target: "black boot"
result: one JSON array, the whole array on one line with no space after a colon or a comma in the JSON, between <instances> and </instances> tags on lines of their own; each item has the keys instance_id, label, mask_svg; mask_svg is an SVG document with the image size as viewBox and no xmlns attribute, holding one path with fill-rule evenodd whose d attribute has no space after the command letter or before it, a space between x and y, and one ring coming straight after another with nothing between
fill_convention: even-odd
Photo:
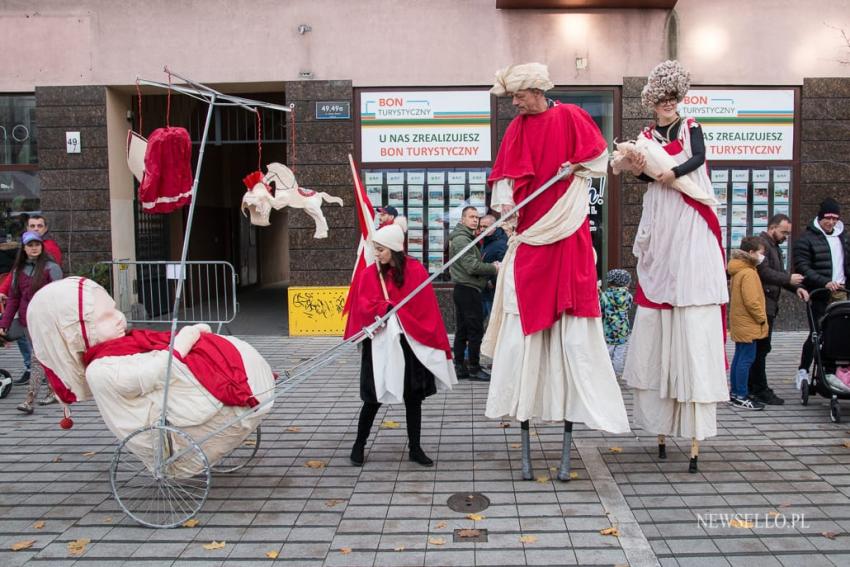
<instances>
[{"instance_id":1,"label":"black boot","mask_svg":"<svg viewBox=\"0 0 850 567\"><path fill-rule=\"evenodd\" d=\"M350 459L355 466L362 466L365 461L364 449L375 417L381 404L375 403L364 402L358 421L358 426L357 437L351 452Z\"/></svg>"},{"instance_id":2,"label":"black boot","mask_svg":"<svg viewBox=\"0 0 850 567\"><path fill-rule=\"evenodd\" d=\"M688 473L694 474L698 472L698 456L694 456L690 458Z\"/></svg>"},{"instance_id":3,"label":"black boot","mask_svg":"<svg viewBox=\"0 0 850 567\"><path fill-rule=\"evenodd\" d=\"M662 443L658 443L658 458L661 459L665 459L667 458L666 449L666 444Z\"/></svg>"},{"instance_id":4,"label":"black boot","mask_svg":"<svg viewBox=\"0 0 850 567\"><path fill-rule=\"evenodd\" d=\"M428 457L421 448L421 411L422 399L415 400L405 400L406 417L409 447L409 459L414 462L427 467L433 466L433 460Z\"/></svg>"},{"instance_id":5,"label":"black boot","mask_svg":"<svg viewBox=\"0 0 850 567\"><path fill-rule=\"evenodd\" d=\"M433 460L428 457L424 452L421 447L410 448L409 455L409 460L417 463L423 466L428 467L432 467L434 464Z\"/></svg>"},{"instance_id":6,"label":"black boot","mask_svg":"<svg viewBox=\"0 0 850 567\"><path fill-rule=\"evenodd\" d=\"M490 372L479 365L473 365L471 364L469 368L469 375L470 379L480 381L490 381Z\"/></svg>"},{"instance_id":7,"label":"black boot","mask_svg":"<svg viewBox=\"0 0 850 567\"><path fill-rule=\"evenodd\" d=\"M456 362L455 367L456 376L459 380L464 379L470 379L470 373L465 363L457 364Z\"/></svg>"}]
</instances>

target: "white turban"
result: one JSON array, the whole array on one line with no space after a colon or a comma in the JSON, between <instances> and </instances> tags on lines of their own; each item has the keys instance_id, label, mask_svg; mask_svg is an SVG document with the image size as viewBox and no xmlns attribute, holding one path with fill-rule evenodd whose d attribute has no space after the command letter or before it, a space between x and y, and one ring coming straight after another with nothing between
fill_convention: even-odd
<instances>
[{"instance_id":1,"label":"white turban","mask_svg":"<svg viewBox=\"0 0 850 567\"><path fill-rule=\"evenodd\" d=\"M555 87L549 77L548 66L540 63L528 63L509 66L496 72L494 85L489 92L497 96L502 96L522 90L529 89L538 89L542 91L546 91Z\"/></svg>"}]
</instances>

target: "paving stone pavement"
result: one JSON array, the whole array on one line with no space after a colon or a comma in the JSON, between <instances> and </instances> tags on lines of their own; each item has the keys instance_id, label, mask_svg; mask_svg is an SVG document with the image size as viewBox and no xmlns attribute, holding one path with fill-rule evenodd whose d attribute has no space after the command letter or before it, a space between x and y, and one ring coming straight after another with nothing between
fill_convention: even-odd
<instances>
[{"instance_id":1,"label":"paving stone pavement","mask_svg":"<svg viewBox=\"0 0 850 567\"><path fill-rule=\"evenodd\" d=\"M553 424L534 429L534 466L540 481L519 481L519 427L483 418L488 385L464 381L454 392L429 398L423 406L423 447L438 463L428 470L407 461L403 406L382 408L375 423L396 421L399 428L376 427L369 441L366 466L357 469L347 462L359 409L358 354L353 348L279 399L264 426L258 454L246 469L230 475L216 475L196 528L156 529L141 528L123 514L111 495L108 470L117 441L105 427L92 402L74 407L74 429L59 429L59 406L38 407L31 417L15 411L25 389L17 386L0 404L4 425L0 437L0 566L235 566L284 565L313 566L493 565L838 566L850 565L850 451L842 442L849 438L847 425L830 423L828 400L812 398L808 407L800 406L791 384L803 334L779 333L768 363L771 383L788 403L758 413L722 407L718 410L719 436L702 444L699 475L687 474L688 441L669 440L667 462L655 459L655 438L638 430L632 435L608 435L577 426L572 456L576 478L567 484L551 479L560 457L561 428ZM337 339L299 339L247 336L276 369L290 368L337 343ZM451 493L483 491L492 502L477 522L449 509L446 502ZM474 527L489 530L487 543L453 542L453 529ZM17 376L22 367L16 348L0 350L0 365ZM81 555L71 555L67 543L82 537L92 540ZM14 552L9 547L23 540L35 540L31 548ZM214 540L227 542L221 550L206 550L201 546ZM318 470L305 467L307 460L322 460L327 466ZM612 525L620 529L620 538L599 533ZM623 391L631 412L631 393ZM739 528L728 524L738 514Z\"/></svg>"}]
</instances>

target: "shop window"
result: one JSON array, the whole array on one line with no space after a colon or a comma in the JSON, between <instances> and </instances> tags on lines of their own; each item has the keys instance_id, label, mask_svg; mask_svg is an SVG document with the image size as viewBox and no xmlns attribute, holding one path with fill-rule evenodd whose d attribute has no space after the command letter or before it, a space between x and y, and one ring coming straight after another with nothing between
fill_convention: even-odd
<instances>
[{"instance_id":1,"label":"shop window","mask_svg":"<svg viewBox=\"0 0 850 567\"><path fill-rule=\"evenodd\" d=\"M710 167L710 176L715 195L718 202L717 213L723 237L723 243L728 258L732 249L738 248L742 239L746 236L759 234L767 228L768 221L773 215L781 213L790 216L790 209L793 173L791 167L743 166ZM787 241L780 246L787 264L789 243Z\"/></svg>"},{"instance_id":2,"label":"shop window","mask_svg":"<svg viewBox=\"0 0 850 567\"><path fill-rule=\"evenodd\" d=\"M40 210L40 185L37 173L37 145L34 95L0 95L0 211L3 225L0 229L0 241L16 241L26 224L26 214Z\"/></svg>"}]
</instances>

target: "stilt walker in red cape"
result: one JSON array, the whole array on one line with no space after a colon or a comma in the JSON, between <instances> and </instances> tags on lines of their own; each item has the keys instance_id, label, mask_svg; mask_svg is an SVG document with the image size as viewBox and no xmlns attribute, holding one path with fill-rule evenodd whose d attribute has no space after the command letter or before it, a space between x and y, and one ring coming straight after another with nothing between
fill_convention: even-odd
<instances>
[{"instance_id":1,"label":"stilt walker in red cape","mask_svg":"<svg viewBox=\"0 0 850 567\"><path fill-rule=\"evenodd\" d=\"M642 93L642 105L656 112L658 121L640 134L647 140L662 147L678 164L654 179L642 173L647 162L643 154L633 150L628 158L634 165L631 171L650 184L643 200L643 210L633 249L637 262L638 287L635 300L638 306L623 377L634 390L634 419L642 429L658 435L659 458L666 458L665 435L692 438L689 472L697 473L698 441L716 434L716 403L729 400L725 364L725 331L723 307L728 301L725 263L718 220L713 206L716 202L705 164L705 147L701 127L692 119L683 119L676 110L689 88L689 76L677 61L665 61L654 68ZM694 183L686 195L674 180L687 177Z\"/></svg>"},{"instance_id":2,"label":"stilt walker in red cape","mask_svg":"<svg viewBox=\"0 0 850 567\"><path fill-rule=\"evenodd\" d=\"M553 103L543 93L553 87L546 65L534 63L511 66L497 72L492 94L511 97L519 113L507 129L489 180L493 187L491 207L503 213L511 209L566 167L571 173L532 200L518 214L516 227L500 270L490 320L481 351L494 359L485 416L492 418L514 417L521 422L523 479L533 479L528 426L531 419L564 422L563 452L558 478L568 482L573 422L582 422L593 428L621 434L629 431L627 416L603 335L594 254L588 222L590 175L606 175L608 160L607 144L597 126L586 112L574 105Z\"/></svg>"},{"instance_id":3,"label":"stilt walker in red cape","mask_svg":"<svg viewBox=\"0 0 850 567\"><path fill-rule=\"evenodd\" d=\"M363 404L359 418L357 436L350 458L353 465L362 466L365 461L365 446L374 420L382 403L405 403L410 460L425 466L433 466L433 462L421 448L421 406L425 398L441 391L450 391L457 381L451 357L451 349L433 288L429 284L386 321L386 325L376 331L373 337L362 342L360 393ZM429 277L422 263L404 253L405 234L398 224L389 224L375 232L370 247L374 246L375 262L357 271L351 284L347 307L349 311L344 338L348 339L363 329L372 325Z\"/></svg>"}]
</instances>

